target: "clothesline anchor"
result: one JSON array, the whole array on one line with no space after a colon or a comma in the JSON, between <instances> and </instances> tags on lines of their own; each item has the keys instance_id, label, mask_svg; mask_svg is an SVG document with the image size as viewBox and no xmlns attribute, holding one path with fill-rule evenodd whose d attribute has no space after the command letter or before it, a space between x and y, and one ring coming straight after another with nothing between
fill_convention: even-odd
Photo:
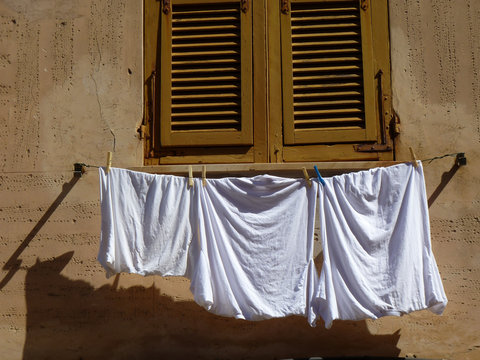
<instances>
[{"instance_id":1,"label":"clothesline anchor","mask_svg":"<svg viewBox=\"0 0 480 360\"><path fill-rule=\"evenodd\" d=\"M86 165L83 163L74 163L74 176L77 177L81 177L86 171Z\"/></svg>"},{"instance_id":2,"label":"clothesline anchor","mask_svg":"<svg viewBox=\"0 0 480 360\"><path fill-rule=\"evenodd\" d=\"M455 162L458 167L467 165L467 160L465 156L465 153L458 153L456 156L456 160Z\"/></svg>"}]
</instances>

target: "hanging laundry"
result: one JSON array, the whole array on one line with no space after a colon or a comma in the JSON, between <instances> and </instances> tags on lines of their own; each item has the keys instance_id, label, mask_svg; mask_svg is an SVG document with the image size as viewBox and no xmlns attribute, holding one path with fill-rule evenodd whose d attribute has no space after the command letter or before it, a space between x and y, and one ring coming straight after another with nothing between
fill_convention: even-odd
<instances>
[{"instance_id":1,"label":"hanging laundry","mask_svg":"<svg viewBox=\"0 0 480 360\"><path fill-rule=\"evenodd\" d=\"M422 164L415 168L410 164L400 164L389 167L325 178L326 186L319 186L319 216L324 253L324 260L315 302L316 311L324 320L328 329L334 319L357 320L392 315L400 315L427 308L437 314L441 314L448 303L431 247L428 210Z\"/></svg>"},{"instance_id":2,"label":"hanging laundry","mask_svg":"<svg viewBox=\"0 0 480 360\"><path fill-rule=\"evenodd\" d=\"M187 178L165 175L155 175L115 168L111 168L108 174L101 168L99 169L101 209L102 218L101 227L101 240L98 261L106 270L108 276L121 272L134 273L144 275L156 274L163 275L177 275L182 276L186 273L189 246L192 236L190 207L193 194L187 189Z\"/></svg>"},{"instance_id":3,"label":"hanging laundry","mask_svg":"<svg viewBox=\"0 0 480 360\"><path fill-rule=\"evenodd\" d=\"M197 303L215 314L250 320L256 320L293 315L304 315L312 325L316 319L311 302L318 277L313 260L313 237L317 186L308 187L303 180L274 177L268 175L246 178L207 179L205 187L199 178L192 189L187 186L188 178L165 175L155 175L114 168L107 174L101 167L100 173L102 223L100 251L97 258L107 272L107 276L122 272L144 275L154 274L187 276L191 281L191 290Z\"/></svg>"},{"instance_id":4,"label":"hanging laundry","mask_svg":"<svg viewBox=\"0 0 480 360\"><path fill-rule=\"evenodd\" d=\"M317 187L308 187L304 180L283 178L265 175L251 178L236 178L208 179L205 188L197 178L195 186L196 196L195 204L198 220L196 237L191 246L199 249L192 252L197 256L191 275L191 288L196 302L215 314L249 320L258 320L291 315L305 315L311 324L315 321L311 301L317 279L317 275L313 260L313 240L315 207Z\"/></svg>"}]
</instances>

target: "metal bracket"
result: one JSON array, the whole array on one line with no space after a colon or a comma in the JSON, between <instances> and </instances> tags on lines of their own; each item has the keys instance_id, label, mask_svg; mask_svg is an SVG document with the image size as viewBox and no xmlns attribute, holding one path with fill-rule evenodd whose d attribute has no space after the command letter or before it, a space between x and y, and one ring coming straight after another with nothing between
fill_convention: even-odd
<instances>
[{"instance_id":1,"label":"metal bracket","mask_svg":"<svg viewBox=\"0 0 480 360\"><path fill-rule=\"evenodd\" d=\"M168 15L170 13L171 9L171 4L170 0L163 0L163 3L162 10L165 15Z\"/></svg>"},{"instance_id":2,"label":"metal bracket","mask_svg":"<svg viewBox=\"0 0 480 360\"><path fill-rule=\"evenodd\" d=\"M456 160L455 162L458 167L467 165L467 160L465 156L465 153L458 153L456 156Z\"/></svg>"},{"instance_id":3,"label":"metal bracket","mask_svg":"<svg viewBox=\"0 0 480 360\"><path fill-rule=\"evenodd\" d=\"M289 13L290 7L289 0L281 0L281 12L286 15Z\"/></svg>"},{"instance_id":4,"label":"metal bracket","mask_svg":"<svg viewBox=\"0 0 480 360\"><path fill-rule=\"evenodd\" d=\"M393 113L392 117L390 121L389 128L389 133L391 138L393 139L400 134L401 131L400 126L400 119L398 115L394 110Z\"/></svg>"},{"instance_id":5,"label":"metal bracket","mask_svg":"<svg viewBox=\"0 0 480 360\"><path fill-rule=\"evenodd\" d=\"M247 13L249 9L249 0L241 0L241 9L243 13Z\"/></svg>"},{"instance_id":6,"label":"metal bracket","mask_svg":"<svg viewBox=\"0 0 480 360\"><path fill-rule=\"evenodd\" d=\"M355 151L360 152L387 152L392 150L392 148L390 145L382 144L362 144L358 145L354 146Z\"/></svg>"},{"instance_id":7,"label":"metal bracket","mask_svg":"<svg viewBox=\"0 0 480 360\"><path fill-rule=\"evenodd\" d=\"M77 177L81 177L86 171L86 164L82 163L74 163L74 176Z\"/></svg>"},{"instance_id":8,"label":"metal bracket","mask_svg":"<svg viewBox=\"0 0 480 360\"><path fill-rule=\"evenodd\" d=\"M139 134L139 139L141 140L145 139L146 127L146 126L142 124L137 130L137 131Z\"/></svg>"}]
</instances>

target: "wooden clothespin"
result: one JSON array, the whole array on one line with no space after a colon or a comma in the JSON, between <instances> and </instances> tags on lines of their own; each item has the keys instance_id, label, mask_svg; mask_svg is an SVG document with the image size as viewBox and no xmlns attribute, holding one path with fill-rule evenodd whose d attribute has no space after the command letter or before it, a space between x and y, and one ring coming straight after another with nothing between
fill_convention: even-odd
<instances>
[{"instance_id":1,"label":"wooden clothespin","mask_svg":"<svg viewBox=\"0 0 480 360\"><path fill-rule=\"evenodd\" d=\"M112 152L108 151L110 152L107 152L107 158L106 173L108 174L110 170L112 163Z\"/></svg>"},{"instance_id":2,"label":"wooden clothespin","mask_svg":"<svg viewBox=\"0 0 480 360\"><path fill-rule=\"evenodd\" d=\"M302 167L303 174L306 181L309 187L313 186L312 185L310 178L307 171L305 167Z\"/></svg>"},{"instance_id":3,"label":"wooden clothespin","mask_svg":"<svg viewBox=\"0 0 480 360\"><path fill-rule=\"evenodd\" d=\"M207 185L206 178L206 165L203 165L202 170L202 183L204 187Z\"/></svg>"},{"instance_id":4,"label":"wooden clothespin","mask_svg":"<svg viewBox=\"0 0 480 360\"><path fill-rule=\"evenodd\" d=\"M417 160L416 156L412 147L409 147L410 152L411 156L412 162L415 168L419 167L418 166Z\"/></svg>"},{"instance_id":5,"label":"wooden clothespin","mask_svg":"<svg viewBox=\"0 0 480 360\"><path fill-rule=\"evenodd\" d=\"M193 172L192 165L189 165L188 169L189 175L188 186L191 188L195 187L194 186Z\"/></svg>"}]
</instances>

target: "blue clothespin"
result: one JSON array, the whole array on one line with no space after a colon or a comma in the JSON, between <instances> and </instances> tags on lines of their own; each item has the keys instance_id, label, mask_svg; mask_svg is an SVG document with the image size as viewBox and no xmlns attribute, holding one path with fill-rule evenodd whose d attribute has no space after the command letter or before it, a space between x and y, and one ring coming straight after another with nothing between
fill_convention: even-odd
<instances>
[{"instance_id":1,"label":"blue clothespin","mask_svg":"<svg viewBox=\"0 0 480 360\"><path fill-rule=\"evenodd\" d=\"M327 185L326 184L321 175L316 165L314 165L314 169L317 175L318 179L323 186Z\"/></svg>"}]
</instances>

